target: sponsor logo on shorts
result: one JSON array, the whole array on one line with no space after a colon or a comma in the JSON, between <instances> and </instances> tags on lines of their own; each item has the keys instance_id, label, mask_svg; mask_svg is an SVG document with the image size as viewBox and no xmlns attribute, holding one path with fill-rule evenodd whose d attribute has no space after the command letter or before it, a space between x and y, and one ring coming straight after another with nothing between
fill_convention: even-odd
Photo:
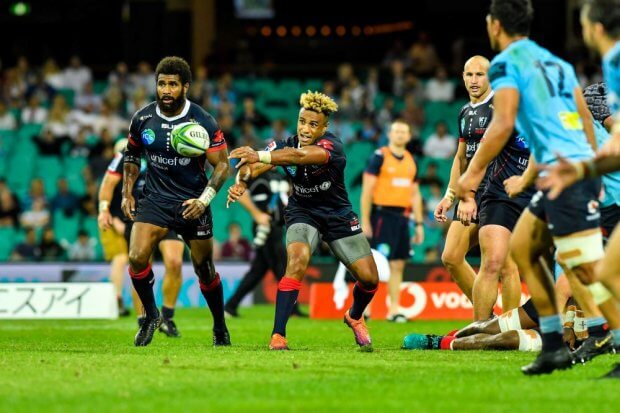
<instances>
[{"instance_id":1,"label":"sponsor logo on shorts","mask_svg":"<svg viewBox=\"0 0 620 413\"><path fill-rule=\"evenodd\" d=\"M356 218L350 221L351 232L352 231L356 231L360 229L361 227L361 225L358 218Z\"/></svg>"},{"instance_id":2,"label":"sponsor logo on shorts","mask_svg":"<svg viewBox=\"0 0 620 413\"><path fill-rule=\"evenodd\" d=\"M141 134L141 138L143 142L145 145L149 145L153 143L155 139L155 134L153 130L151 129L145 129Z\"/></svg>"}]
</instances>

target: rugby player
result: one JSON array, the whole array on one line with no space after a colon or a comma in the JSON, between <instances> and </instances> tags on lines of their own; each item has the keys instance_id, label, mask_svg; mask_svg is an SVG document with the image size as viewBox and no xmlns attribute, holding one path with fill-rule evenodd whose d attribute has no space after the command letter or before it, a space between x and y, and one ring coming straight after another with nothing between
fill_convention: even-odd
<instances>
[{"instance_id":1,"label":"rugby player","mask_svg":"<svg viewBox=\"0 0 620 413\"><path fill-rule=\"evenodd\" d=\"M191 80L191 71L186 61L178 57L166 57L160 61L156 69L157 100L140 109L132 118L123 169L122 209L125 215L134 222L131 232L129 251L129 274L145 309L145 319L134 339L135 346L147 346L161 322L160 314L155 302L152 287L154 277L149 259L156 245L172 230L181 236L190 249L192 262L199 281L200 289L213 316L213 345L218 346L230 345L230 338L224 317L223 289L220 278L214 267L212 256L213 244L212 217L209 205L226 178L229 170L228 154L223 134L214 118L199 106L186 98ZM197 122L205 128L210 137L210 145L205 154L198 157L189 158L181 156L170 146L170 134L175 125L188 121ZM142 196L137 203L132 191L139 176L142 155L147 161L146 180ZM205 163L210 162L214 169L208 180L205 173Z\"/></svg>"},{"instance_id":2,"label":"rugby player","mask_svg":"<svg viewBox=\"0 0 620 413\"><path fill-rule=\"evenodd\" d=\"M275 321L269 348L273 350L288 350L286 335L286 325L299 293L301 283L313 252L321 239L327 242L335 256L345 265L357 281L353 290L353 305L344 315L344 322L352 329L357 343L363 351L372 351L371 338L363 318L363 312L374 296L378 285L378 274L368 241L362 232L358 217L352 210L344 182L344 171L346 159L341 140L328 131L329 116L338 109L337 105L329 96L316 92L309 92L301 95L296 135L284 140L273 142L263 152L247 147L237 148L231 152L230 157L239 159L236 183L228 189L228 202L234 202L244 193L250 180L276 166L283 166L293 183L293 191L285 210L287 257L286 274L279 282L276 302Z\"/></svg>"}]
</instances>

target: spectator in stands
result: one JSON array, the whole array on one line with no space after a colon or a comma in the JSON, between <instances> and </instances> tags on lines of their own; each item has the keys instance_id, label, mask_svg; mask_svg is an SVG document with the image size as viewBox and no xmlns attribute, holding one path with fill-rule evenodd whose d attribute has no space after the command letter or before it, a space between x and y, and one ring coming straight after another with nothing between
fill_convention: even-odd
<instances>
[{"instance_id":1,"label":"spectator in stands","mask_svg":"<svg viewBox=\"0 0 620 413\"><path fill-rule=\"evenodd\" d=\"M405 72L404 84L403 86L405 95L412 95L416 102L423 102L425 99L425 89L422 83L418 77L410 69Z\"/></svg>"},{"instance_id":2,"label":"spectator in stands","mask_svg":"<svg viewBox=\"0 0 620 413\"><path fill-rule=\"evenodd\" d=\"M346 145L356 140L356 132L352 125L350 121L346 120L342 120L340 116L337 113L331 116L330 122L329 129L334 135L339 137L343 143Z\"/></svg>"},{"instance_id":3,"label":"spectator in stands","mask_svg":"<svg viewBox=\"0 0 620 413\"><path fill-rule=\"evenodd\" d=\"M24 199L21 207L25 210L31 209L34 202L40 199L47 206L47 199L45 193L44 181L40 178L35 178L30 181L30 187L28 193Z\"/></svg>"},{"instance_id":4,"label":"spectator in stands","mask_svg":"<svg viewBox=\"0 0 620 413\"><path fill-rule=\"evenodd\" d=\"M412 131L416 134L415 132L420 130L424 126L425 118L424 109L417 103L413 94L409 94L405 96L405 106L400 114L400 118L404 119L408 123L412 126Z\"/></svg>"},{"instance_id":5,"label":"spectator in stands","mask_svg":"<svg viewBox=\"0 0 620 413\"><path fill-rule=\"evenodd\" d=\"M89 157L91 152L91 147L87 143L88 129L82 128L73 140L69 142L68 157Z\"/></svg>"},{"instance_id":6,"label":"spectator in stands","mask_svg":"<svg viewBox=\"0 0 620 413\"><path fill-rule=\"evenodd\" d=\"M426 32L420 32L418 39L411 47L409 51L410 66L416 75L423 76L429 76L433 74L439 64L439 61L436 50L429 37Z\"/></svg>"},{"instance_id":7,"label":"spectator in stands","mask_svg":"<svg viewBox=\"0 0 620 413\"><path fill-rule=\"evenodd\" d=\"M209 83L208 76L208 70L205 65L201 65L193 71L194 76L190 85L189 97L196 103L201 104L214 92L214 87Z\"/></svg>"},{"instance_id":8,"label":"spectator in stands","mask_svg":"<svg viewBox=\"0 0 620 413\"><path fill-rule=\"evenodd\" d=\"M240 146L248 146L252 147L257 146L260 140L256 132L253 124L249 122L244 122L241 129L241 133L238 144Z\"/></svg>"},{"instance_id":9,"label":"spectator in stands","mask_svg":"<svg viewBox=\"0 0 620 413\"><path fill-rule=\"evenodd\" d=\"M65 258L65 251L61 244L56 240L54 231L53 231L52 227L48 226L44 228L41 241L39 245L40 257L41 261L63 261Z\"/></svg>"},{"instance_id":10,"label":"spectator in stands","mask_svg":"<svg viewBox=\"0 0 620 413\"><path fill-rule=\"evenodd\" d=\"M128 128L128 121L124 119L114 112L109 102L105 101L102 104L100 113L96 117L93 126L95 134L102 134L104 129L108 131L113 137L117 137Z\"/></svg>"},{"instance_id":11,"label":"spectator in stands","mask_svg":"<svg viewBox=\"0 0 620 413\"><path fill-rule=\"evenodd\" d=\"M444 182L442 180L438 175L438 165L434 162L430 162L427 166L426 170L423 175L419 177L418 181L421 186L429 187L433 185L438 185L440 188L444 186Z\"/></svg>"},{"instance_id":12,"label":"spectator in stands","mask_svg":"<svg viewBox=\"0 0 620 413\"><path fill-rule=\"evenodd\" d=\"M455 84L449 80L447 70L442 66L438 67L434 77L427 82L425 91L426 97L430 102L451 102L454 100L455 88Z\"/></svg>"},{"instance_id":13,"label":"spectator in stands","mask_svg":"<svg viewBox=\"0 0 620 413\"><path fill-rule=\"evenodd\" d=\"M17 122L14 115L8 110L6 103L2 100L0 100L0 130L5 131L14 131L17 127Z\"/></svg>"},{"instance_id":14,"label":"spectator in stands","mask_svg":"<svg viewBox=\"0 0 620 413\"><path fill-rule=\"evenodd\" d=\"M434 182L429 185L430 192L429 196L424 200L426 213L426 220L430 222L434 221L434 217L433 214L436 207L443 198L442 187L436 182Z\"/></svg>"},{"instance_id":15,"label":"spectator in stands","mask_svg":"<svg viewBox=\"0 0 620 413\"><path fill-rule=\"evenodd\" d=\"M365 88L360 83L358 77L353 77L350 81L348 89L353 103L355 107L357 113L365 113L366 107L366 99L365 101L366 93Z\"/></svg>"},{"instance_id":16,"label":"spectator in stands","mask_svg":"<svg viewBox=\"0 0 620 413\"><path fill-rule=\"evenodd\" d=\"M131 114L136 112L147 105L150 101L145 88L139 87L134 90L130 100L129 98L126 105L126 109L125 113Z\"/></svg>"},{"instance_id":17,"label":"spectator in stands","mask_svg":"<svg viewBox=\"0 0 620 413\"><path fill-rule=\"evenodd\" d=\"M72 126L69 121L70 108L69 107L64 96L59 94L54 97L44 128L50 130L53 136L57 138L67 138L71 136L74 136L77 131Z\"/></svg>"},{"instance_id":18,"label":"spectator in stands","mask_svg":"<svg viewBox=\"0 0 620 413\"><path fill-rule=\"evenodd\" d=\"M86 192L80 199L80 211L83 216L88 217L97 218L98 214L97 208L98 194L98 183L94 180L90 179L86 181Z\"/></svg>"},{"instance_id":19,"label":"spectator in stands","mask_svg":"<svg viewBox=\"0 0 620 413\"><path fill-rule=\"evenodd\" d=\"M4 99L10 102L16 102L18 106L21 106L25 100L25 93L27 88L27 84L24 79L19 76L17 70L18 69L7 69L5 72L6 77L3 83L3 88L2 92Z\"/></svg>"},{"instance_id":20,"label":"spectator in stands","mask_svg":"<svg viewBox=\"0 0 620 413\"><path fill-rule=\"evenodd\" d=\"M42 135L33 137L33 141L37 148L40 156L60 156L62 152L62 148L65 143L70 139L65 136L55 137L50 127L44 127L42 131Z\"/></svg>"},{"instance_id":21,"label":"spectator in stands","mask_svg":"<svg viewBox=\"0 0 620 413\"><path fill-rule=\"evenodd\" d=\"M456 151L457 146L457 142L456 138L448 133L447 126L445 121L439 121L436 125L434 133L428 137L424 145L424 152L426 156L443 159L449 159L453 157Z\"/></svg>"},{"instance_id":22,"label":"spectator in stands","mask_svg":"<svg viewBox=\"0 0 620 413\"><path fill-rule=\"evenodd\" d=\"M412 134L412 138L407 145L406 148L414 157L417 163L420 159L424 157L423 148L423 144L419 136L419 128L415 129L413 125L411 125Z\"/></svg>"},{"instance_id":23,"label":"spectator in stands","mask_svg":"<svg viewBox=\"0 0 620 413\"><path fill-rule=\"evenodd\" d=\"M366 99L374 104L374 101L379 92L380 87L379 86L379 71L377 67L373 67L369 69L365 84L364 86L366 94Z\"/></svg>"},{"instance_id":24,"label":"spectator in stands","mask_svg":"<svg viewBox=\"0 0 620 413\"><path fill-rule=\"evenodd\" d=\"M399 97L404 96L405 65L403 61L398 59L392 61L390 65L391 83L390 91L394 96Z\"/></svg>"},{"instance_id":25,"label":"spectator in stands","mask_svg":"<svg viewBox=\"0 0 620 413\"><path fill-rule=\"evenodd\" d=\"M234 120L232 116L228 114L222 116L218 117L218 122L223 133L228 146L231 151L233 147L234 148L238 147L238 143L239 139L233 128L234 126Z\"/></svg>"},{"instance_id":26,"label":"spectator in stands","mask_svg":"<svg viewBox=\"0 0 620 413\"><path fill-rule=\"evenodd\" d=\"M132 86L131 93L137 88L141 87L144 88L149 96L155 96L156 92L155 88L157 83L153 81L155 77L152 67L147 61L142 61L138 63L136 73L131 75L131 84Z\"/></svg>"},{"instance_id":27,"label":"spectator in stands","mask_svg":"<svg viewBox=\"0 0 620 413\"><path fill-rule=\"evenodd\" d=\"M27 228L32 228L37 229L42 228L50 223L50 211L47 209L44 201L40 199L36 199L32 204L31 209L26 210L21 214L20 221L22 227Z\"/></svg>"},{"instance_id":28,"label":"spectator in stands","mask_svg":"<svg viewBox=\"0 0 620 413\"><path fill-rule=\"evenodd\" d=\"M380 130L376 126L373 121L371 117L365 117L362 124L362 127L359 133L359 141L365 141L377 143L379 139L380 135Z\"/></svg>"},{"instance_id":29,"label":"spectator in stands","mask_svg":"<svg viewBox=\"0 0 620 413\"><path fill-rule=\"evenodd\" d=\"M44 63L41 72L46 83L53 87L56 90L64 88L64 81L62 72L56 62L53 58L48 58Z\"/></svg>"},{"instance_id":30,"label":"spectator in stands","mask_svg":"<svg viewBox=\"0 0 620 413\"><path fill-rule=\"evenodd\" d=\"M102 104L102 100L101 96L95 93L94 88L93 82L92 81L85 84L82 91L78 94L76 94L74 104L75 108L83 110L88 106L92 108L92 111L96 112L100 110Z\"/></svg>"},{"instance_id":31,"label":"spectator in stands","mask_svg":"<svg viewBox=\"0 0 620 413\"><path fill-rule=\"evenodd\" d=\"M391 123L398 115L395 109L395 102L393 97L387 96L385 99L381 108L378 112L375 119L376 123L381 127L391 124Z\"/></svg>"},{"instance_id":32,"label":"spectator in stands","mask_svg":"<svg viewBox=\"0 0 620 413\"><path fill-rule=\"evenodd\" d=\"M353 121L358 118L359 113L355 104L352 98L350 89L346 88L342 90L342 92L337 100L338 106L338 113L340 117L344 120L348 120Z\"/></svg>"},{"instance_id":33,"label":"spectator in stands","mask_svg":"<svg viewBox=\"0 0 620 413\"><path fill-rule=\"evenodd\" d=\"M31 68L27 56L20 55L17 59L15 69L18 76L27 84L25 85L30 85L35 83L36 71Z\"/></svg>"},{"instance_id":34,"label":"spectator in stands","mask_svg":"<svg viewBox=\"0 0 620 413\"><path fill-rule=\"evenodd\" d=\"M242 113L237 117L237 123L240 124L247 122L251 123L255 128L261 128L269 124L267 117L260 112L256 107L255 103L255 99L251 96L246 96L243 100L243 108Z\"/></svg>"},{"instance_id":35,"label":"spectator in stands","mask_svg":"<svg viewBox=\"0 0 620 413\"><path fill-rule=\"evenodd\" d=\"M343 63L338 66L337 73L337 77L336 81L334 85L336 94L341 94L344 89L349 89L355 76L354 74L353 67L350 63Z\"/></svg>"},{"instance_id":36,"label":"spectator in stands","mask_svg":"<svg viewBox=\"0 0 620 413\"><path fill-rule=\"evenodd\" d=\"M67 253L69 260L74 261L91 261L95 259L96 253L95 249L96 241L92 238L90 238L88 233L81 229L78 233L78 237L76 241L67 247Z\"/></svg>"},{"instance_id":37,"label":"spectator in stands","mask_svg":"<svg viewBox=\"0 0 620 413\"><path fill-rule=\"evenodd\" d=\"M40 249L37 244L35 231L31 228L27 228L25 234L25 239L21 242L16 245L11 255L11 261L35 261L39 259L40 255Z\"/></svg>"},{"instance_id":38,"label":"spectator in stands","mask_svg":"<svg viewBox=\"0 0 620 413\"><path fill-rule=\"evenodd\" d=\"M271 123L271 127L269 131L268 140L270 142L273 140L280 140L285 139L293 135L286 129L287 123L285 119L276 119Z\"/></svg>"},{"instance_id":39,"label":"spectator in stands","mask_svg":"<svg viewBox=\"0 0 620 413\"><path fill-rule=\"evenodd\" d=\"M45 104L49 104L52 100L55 95L56 95L56 91L53 87L46 83L42 73L37 73L34 78L34 82L28 85L25 96L27 100L34 95L38 96L39 100Z\"/></svg>"},{"instance_id":40,"label":"spectator in stands","mask_svg":"<svg viewBox=\"0 0 620 413\"><path fill-rule=\"evenodd\" d=\"M126 95L131 95L134 88L131 83L129 71L127 64L122 61L117 63L115 68L108 76L108 86L114 86L120 88L122 92Z\"/></svg>"},{"instance_id":41,"label":"spectator in stands","mask_svg":"<svg viewBox=\"0 0 620 413\"><path fill-rule=\"evenodd\" d=\"M69 65L63 72L64 82L64 87L66 88L73 89L76 95L79 95L84 89L86 85L92 81L92 72L90 68L82 64L80 57L75 55L70 58Z\"/></svg>"},{"instance_id":42,"label":"spectator in stands","mask_svg":"<svg viewBox=\"0 0 620 413\"><path fill-rule=\"evenodd\" d=\"M236 222L231 222L228 226L228 240L222 245L222 259L227 260L233 260L250 261L252 252L251 246L248 240L242 237L240 224Z\"/></svg>"},{"instance_id":43,"label":"spectator in stands","mask_svg":"<svg viewBox=\"0 0 620 413\"><path fill-rule=\"evenodd\" d=\"M42 124L46 121L47 117L47 110L40 105L40 100L38 95L32 95L28 101L28 105L22 111L21 116L21 120L22 124Z\"/></svg>"},{"instance_id":44,"label":"spectator in stands","mask_svg":"<svg viewBox=\"0 0 620 413\"><path fill-rule=\"evenodd\" d=\"M69 118L71 123L78 129L83 128L89 128L91 131L94 130L94 125L97 118L97 115L92 104L87 104L84 108L80 109L75 109L70 112Z\"/></svg>"},{"instance_id":45,"label":"spectator in stands","mask_svg":"<svg viewBox=\"0 0 620 413\"><path fill-rule=\"evenodd\" d=\"M77 195L70 190L66 178L59 178L57 181L57 191L50 203L51 211L53 213L57 210L61 210L66 217L72 217L79 207L79 199Z\"/></svg>"},{"instance_id":46,"label":"spectator in stands","mask_svg":"<svg viewBox=\"0 0 620 413\"><path fill-rule=\"evenodd\" d=\"M17 228L19 224L20 205L17 197L9 188L4 178L0 177L0 227L12 227Z\"/></svg>"}]
</instances>

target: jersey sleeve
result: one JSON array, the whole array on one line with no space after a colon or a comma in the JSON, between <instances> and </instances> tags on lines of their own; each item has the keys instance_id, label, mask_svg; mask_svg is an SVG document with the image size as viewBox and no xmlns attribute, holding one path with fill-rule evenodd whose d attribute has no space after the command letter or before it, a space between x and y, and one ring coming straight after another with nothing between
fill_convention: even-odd
<instances>
[{"instance_id":1,"label":"jersey sleeve","mask_svg":"<svg viewBox=\"0 0 620 413\"><path fill-rule=\"evenodd\" d=\"M344 157L344 153L342 143L337 140L329 139L328 137L324 137L319 139L316 143L316 145L324 149L328 154L328 160L324 163L328 163L337 159Z\"/></svg>"},{"instance_id":2,"label":"jersey sleeve","mask_svg":"<svg viewBox=\"0 0 620 413\"><path fill-rule=\"evenodd\" d=\"M383 153L379 150L376 150L370 158L367 166L364 172L373 175L378 175L382 166L384 159Z\"/></svg>"},{"instance_id":3,"label":"jersey sleeve","mask_svg":"<svg viewBox=\"0 0 620 413\"><path fill-rule=\"evenodd\" d=\"M462 108L457 118L458 143L459 142L465 142L463 127L463 119L465 111L465 108Z\"/></svg>"},{"instance_id":4,"label":"jersey sleeve","mask_svg":"<svg viewBox=\"0 0 620 413\"><path fill-rule=\"evenodd\" d=\"M124 162L134 163L140 165L140 160L143 149L143 144L141 136L140 126L138 116L139 111L133 117L130 124L128 137L128 141L125 152L124 158Z\"/></svg>"},{"instance_id":5,"label":"jersey sleeve","mask_svg":"<svg viewBox=\"0 0 620 413\"><path fill-rule=\"evenodd\" d=\"M205 113L204 119L199 122L207 131L209 135L210 139L209 147L206 152L209 153L227 149L227 144L223 133L216 120L209 114Z\"/></svg>"},{"instance_id":6,"label":"jersey sleeve","mask_svg":"<svg viewBox=\"0 0 620 413\"><path fill-rule=\"evenodd\" d=\"M519 89L519 81L517 68L513 62L508 59L504 55L500 54L492 62L489 71L489 80L494 91L507 88L514 89Z\"/></svg>"},{"instance_id":7,"label":"jersey sleeve","mask_svg":"<svg viewBox=\"0 0 620 413\"><path fill-rule=\"evenodd\" d=\"M114 157L108 166L107 170L107 174L108 173L112 175L121 175L121 177L123 173L123 169L124 155L121 153L116 153Z\"/></svg>"}]
</instances>

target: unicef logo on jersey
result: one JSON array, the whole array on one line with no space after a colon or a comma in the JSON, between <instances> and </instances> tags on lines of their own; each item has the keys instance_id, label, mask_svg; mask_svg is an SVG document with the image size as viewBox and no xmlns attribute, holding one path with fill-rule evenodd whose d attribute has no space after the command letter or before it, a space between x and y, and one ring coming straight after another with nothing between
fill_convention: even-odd
<instances>
[{"instance_id":1,"label":"unicef logo on jersey","mask_svg":"<svg viewBox=\"0 0 620 413\"><path fill-rule=\"evenodd\" d=\"M190 161L191 161L190 158L181 158L179 159L179 163L181 166L185 166L189 165Z\"/></svg>"},{"instance_id":2,"label":"unicef logo on jersey","mask_svg":"<svg viewBox=\"0 0 620 413\"><path fill-rule=\"evenodd\" d=\"M142 132L141 137L142 140L145 145L149 145L153 143L155 139L155 135L154 131L150 129L147 129Z\"/></svg>"},{"instance_id":3,"label":"unicef logo on jersey","mask_svg":"<svg viewBox=\"0 0 620 413\"><path fill-rule=\"evenodd\" d=\"M320 185L320 189L324 191L327 191L331 186L331 182L327 181L325 181Z\"/></svg>"}]
</instances>

